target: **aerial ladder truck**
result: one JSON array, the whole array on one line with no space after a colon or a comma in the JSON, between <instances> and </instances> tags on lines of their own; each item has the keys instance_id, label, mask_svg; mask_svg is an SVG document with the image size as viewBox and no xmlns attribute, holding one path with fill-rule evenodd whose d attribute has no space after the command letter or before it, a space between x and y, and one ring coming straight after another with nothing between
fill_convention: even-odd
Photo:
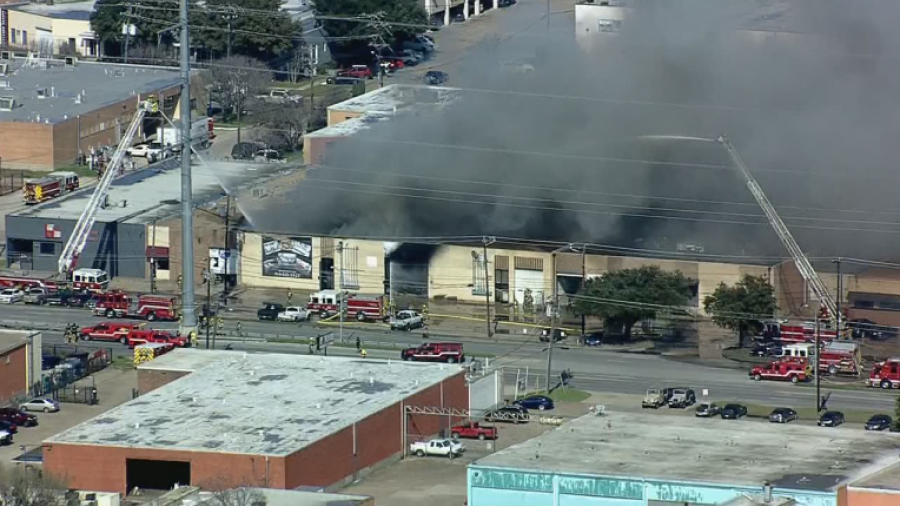
<instances>
[{"instance_id":1,"label":"aerial ladder truck","mask_svg":"<svg viewBox=\"0 0 900 506\"><path fill-rule=\"evenodd\" d=\"M126 149L130 146L146 114L159 106L152 101L142 101L139 105L130 124L121 139L115 150L88 203L75 226L73 231L66 244L58 261L58 273L63 279L67 279L74 268L85 246L96 218L97 213L104 205L112 184L121 166L126 153Z\"/></svg>"}]
</instances>

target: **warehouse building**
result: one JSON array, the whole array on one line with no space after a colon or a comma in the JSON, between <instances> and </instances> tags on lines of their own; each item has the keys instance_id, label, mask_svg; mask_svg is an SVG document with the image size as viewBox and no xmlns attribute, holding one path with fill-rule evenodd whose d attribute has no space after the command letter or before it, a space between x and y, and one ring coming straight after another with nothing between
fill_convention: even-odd
<instances>
[{"instance_id":1,"label":"warehouse building","mask_svg":"<svg viewBox=\"0 0 900 506\"><path fill-rule=\"evenodd\" d=\"M17 397L26 395L31 391L30 386L40 381L40 377L42 362L41 348L42 344L42 334L38 332L5 330L0 330L0 402L7 402Z\"/></svg>"},{"instance_id":2,"label":"warehouse building","mask_svg":"<svg viewBox=\"0 0 900 506\"><path fill-rule=\"evenodd\" d=\"M125 493L133 488L167 490L176 484L223 488L250 486L281 489L336 487L402 455L406 436L438 434L446 417L405 415L407 407L422 407L468 409L468 394L465 369L455 366L366 359L231 352L216 360L112 410L46 440L43 446L44 471L65 478L71 488ZM190 355L203 356L202 350L178 350L155 360L158 374L167 360L181 361L174 368L189 368Z\"/></svg>"},{"instance_id":3,"label":"warehouse building","mask_svg":"<svg viewBox=\"0 0 900 506\"><path fill-rule=\"evenodd\" d=\"M797 506L856 506L848 500L848 484L897 463L898 434L874 433L856 429L827 430L817 427L688 417L614 413L588 414L537 438L500 451L468 466L468 505L473 506L539 505L650 506L689 506L748 504L789 504Z\"/></svg>"},{"instance_id":4,"label":"warehouse building","mask_svg":"<svg viewBox=\"0 0 900 506\"><path fill-rule=\"evenodd\" d=\"M127 129L141 101L153 96L159 100L160 110L171 117L175 112L180 91L180 78L177 71L158 67L104 64L79 61L75 59L58 60L35 57L13 57L11 52L2 52L0 62L0 155L4 168L36 170L47 170L71 164L102 146L115 145ZM147 119L138 134L137 140L155 133L162 120L156 113Z\"/></svg>"},{"instance_id":5,"label":"warehouse building","mask_svg":"<svg viewBox=\"0 0 900 506\"><path fill-rule=\"evenodd\" d=\"M67 2L27 3L23 2L0 9L0 42L4 48L34 52L50 58L58 54L75 55L86 57L98 57L100 50L99 38L91 29L90 18L95 8L96 0L68 1Z\"/></svg>"},{"instance_id":6,"label":"warehouse building","mask_svg":"<svg viewBox=\"0 0 900 506\"><path fill-rule=\"evenodd\" d=\"M176 279L181 272L180 203L180 172L177 159L169 159L156 165L120 176L113 183L105 206L98 211L92 230L78 263L78 267L104 269L111 277L149 278L151 274L151 258L155 263L157 280ZM9 266L23 271L56 272L59 255L93 192L93 187L6 215L7 257ZM203 226L210 218L208 208L229 192L239 191L285 169L282 165L252 163L211 162L195 167L193 175L193 198L198 210L194 213L198 223L195 234L195 247L201 260L211 247L224 247L224 226ZM202 261L194 266L198 272L206 266ZM212 221L221 223L222 219L215 217Z\"/></svg>"}]
</instances>

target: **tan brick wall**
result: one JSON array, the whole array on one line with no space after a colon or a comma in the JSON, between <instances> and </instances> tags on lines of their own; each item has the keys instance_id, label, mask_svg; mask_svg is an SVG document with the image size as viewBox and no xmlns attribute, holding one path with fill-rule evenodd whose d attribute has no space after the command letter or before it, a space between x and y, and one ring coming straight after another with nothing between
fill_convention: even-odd
<instances>
[{"instance_id":1,"label":"tan brick wall","mask_svg":"<svg viewBox=\"0 0 900 506\"><path fill-rule=\"evenodd\" d=\"M362 117L364 113L355 111L344 111L337 109L330 108L327 112L327 125L330 126L346 121L350 119Z\"/></svg>"},{"instance_id":2,"label":"tan brick wall","mask_svg":"<svg viewBox=\"0 0 900 506\"><path fill-rule=\"evenodd\" d=\"M143 395L191 373L180 371L170 371L148 370L139 369L137 373L138 379L138 390L140 395Z\"/></svg>"},{"instance_id":3,"label":"tan brick wall","mask_svg":"<svg viewBox=\"0 0 900 506\"><path fill-rule=\"evenodd\" d=\"M53 152L52 148L53 136L53 125L48 124L24 122L0 122L0 162L3 168L24 169L34 170L51 169L53 162Z\"/></svg>"},{"instance_id":4,"label":"tan brick wall","mask_svg":"<svg viewBox=\"0 0 900 506\"><path fill-rule=\"evenodd\" d=\"M4 353L0 354L0 401L6 401L18 395L25 394L27 387L27 356L26 343L23 343L15 348Z\"/></svg>"}]
</instances>

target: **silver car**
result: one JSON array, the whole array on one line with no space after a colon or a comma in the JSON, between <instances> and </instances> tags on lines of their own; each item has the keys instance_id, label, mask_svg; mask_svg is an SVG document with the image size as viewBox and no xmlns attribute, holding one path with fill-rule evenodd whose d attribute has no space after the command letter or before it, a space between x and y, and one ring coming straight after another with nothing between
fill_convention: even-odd
<instances>
[{"instance_id":1,"label":"silver car","mask_svg":"<svg viewBox=\"0 0 900 506\"><path fill-rule=\"evenodd\" d=\"M41 411L45 413L53 412L57 412L60 410L60 406L58 402L52 399L42 398L34 398L21 404L20 409L24 411Z\"/></svg>"},{"instance_id":2,"label":"silver car","mask_svg":"<svg viewBox=\"0 0 900 506\"><path fill-rule=\"evenodd\" d=\"M34 304L41 305L45 304L47 294L45 289L41 288L29 288L25 293L23 297L23 302L26 304Z\"/></svg>"}]
</instances>

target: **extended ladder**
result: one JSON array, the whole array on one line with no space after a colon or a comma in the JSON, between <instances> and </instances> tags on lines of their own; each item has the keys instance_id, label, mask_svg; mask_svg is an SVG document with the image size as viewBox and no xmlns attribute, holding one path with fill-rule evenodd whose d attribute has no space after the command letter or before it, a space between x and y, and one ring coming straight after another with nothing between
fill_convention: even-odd
<instances>
[{"instance_id":1,"label":"extended ladder","mask_svg":"<svg viewBox=\"0 0 900 506\"><path fill-rule=\"evenodd\" d=\"M150 104L142 102L139 106L130 125L122 137L94 191L63 250L58 262L58 273L66 277L74 267L85 246L96 218L96 214L103 204L117 173L125 154L145 116Z\"/></svg>"},{"instance_id":2,"label":"extended ladder","mask_svg":"<svg viewBox=\"0 0 900 506\"><path fill-rule=\"evenodd\" d=\"M828 291L825 285L812 266L760 187L728 139L724 136L720 136L717 140L726 148L733 162L737 165L745 179L748 187L780 239L791 255L799 273L828 312L828 318L833 321L837 319L837 307L834 299Z\"/></svg>"}]
</instances>

